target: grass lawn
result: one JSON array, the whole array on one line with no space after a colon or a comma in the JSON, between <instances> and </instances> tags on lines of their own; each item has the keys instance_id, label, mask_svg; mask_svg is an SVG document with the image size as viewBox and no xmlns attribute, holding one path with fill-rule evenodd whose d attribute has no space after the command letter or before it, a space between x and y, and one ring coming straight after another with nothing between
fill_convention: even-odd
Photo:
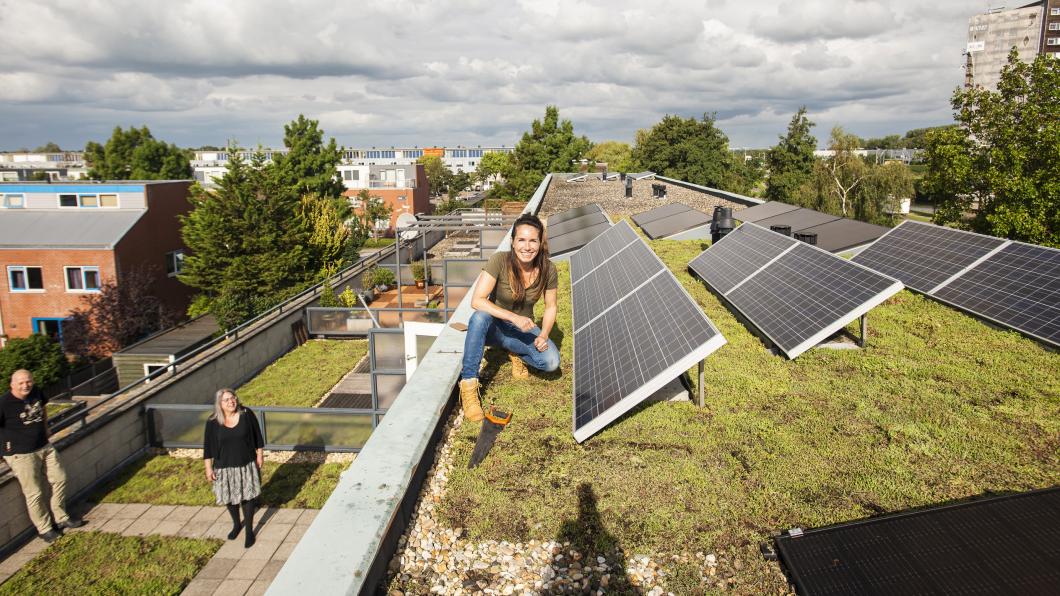
<instances>
[{"instance_id":1,"label":"grass lawn","mask_svg":"<svg viewBox=\"0 0 1060 596\"><path fill-rule=\"evenodd\" d=\"M143 537L127 537L111 533L84 532L65 535L39 554L0 586L0 595L49 594L179 594L222 545L222 541L153 536Z\"/></svg>"},{"instance_id":2,"label":"grass lawn","mask_svg":"<svg viewBox=\"0 0 1060 596\"><path fill-rule=\"evenodd\" d=\"M347 373L367 354L367 340L310 340L272 363L252 380L238 389L239 398L245 405L261 406L312 407Z\"/></svg>"},{"instance_id":3,"label":"grass lawn","mask_svg":"<svg viewBox=\"0 0 1060 596\"><path fill-rule=\"evenodd\" d=\"M490 358L498 375L484 388L484 401L512 408L515 417L481 467L466 470L479 425L463 424L454 443L455 462L439 511L451 526L466 528L471 539L565 539L590 552L621 547L627 555L714 552L735 575L737 592L774 593L786 585L775 564L764 562L756 547L775 530L824 525L993 492L1021 491L1060 484L1060 355L1013 332L998 330L944 305L905 290L869 313L869 343L865 350L810 350L793 362L772 354L703 284L687 273L687 263L706 246L698 241L656 241L651 245L729 341L706 360L706 408L687 403L660 403L640 406L580 446L572 438L572 349L569 268L561 263L558 324L552 335L563 355L561 374L512 383L506 356L494 353ZM699 589L691 584L670 586L676 593Z\"/></svg>"},{"instance_id":4,"label":"grass lawn","mask_svg":"<svg viewBox=\"0 0 1060 596\"><path fill-rule=\"evenodd\" d=\"M96 502L121 503L148 503L158 505L216 505L211 486L205 479L203 463L200 459L154 456L139 461L129 466L116 478L95 492L88 500ZM281 464L266 461L262 471L262 506L290 508L320 509L336 486L339 476L348 464L342 463L311 464L307 463L289 463Z\"/></svg>"},{"instance_id":5,"label":"grass lawn","mask_svg":"<svg viewBox=\"0 0 1060 596\"><path fill-rule=\"evenodd\" d=\"M366 249L373 248L381 248L393 245L396 240L393 238L367 238L361 247Z\"/></svg>"}]
</instances>

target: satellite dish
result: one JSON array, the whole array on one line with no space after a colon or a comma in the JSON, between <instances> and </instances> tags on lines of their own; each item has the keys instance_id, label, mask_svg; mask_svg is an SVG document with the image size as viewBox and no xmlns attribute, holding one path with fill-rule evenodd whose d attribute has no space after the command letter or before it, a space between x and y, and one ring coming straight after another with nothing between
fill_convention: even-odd
<instances>
[{"instance_id":1,"label":"satellite dish","mask_svg":"<svg viewBox=\"0 0 1060 596\"><path fill-rule=\"evenodd\" d=\"M419 230L410 230L400 231L404 228L414 224L418 221L417 217L413 214L409 213L404 213L399 215L396 221L396 227L400 235L403 240L413 240L419 236Z\"/></svg>"}]
</instances>

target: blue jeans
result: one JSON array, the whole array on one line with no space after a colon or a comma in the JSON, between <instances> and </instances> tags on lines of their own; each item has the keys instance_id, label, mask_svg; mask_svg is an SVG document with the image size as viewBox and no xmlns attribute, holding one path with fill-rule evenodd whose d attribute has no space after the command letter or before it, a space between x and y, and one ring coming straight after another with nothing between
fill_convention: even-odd
<instances>
[{"instance_id":1,"label":"blue jeans","mask_svg":"<svg viewBox=\"0 0 1060 596\"><path fill-rule=\"evenodd\" d=\"M470 319L465 339L461 379L477 378L484 350L486 345L500 347L521 357L528 366L541 371L550 372L558 369L560 361L558 349L552 341L548 339L548 348L542 353L534 346L534 341L541 332L540 328L536 326L527 332L521 331L510 322L496 319L484 311L475 311Z\"/></svg>"}]
</instances>

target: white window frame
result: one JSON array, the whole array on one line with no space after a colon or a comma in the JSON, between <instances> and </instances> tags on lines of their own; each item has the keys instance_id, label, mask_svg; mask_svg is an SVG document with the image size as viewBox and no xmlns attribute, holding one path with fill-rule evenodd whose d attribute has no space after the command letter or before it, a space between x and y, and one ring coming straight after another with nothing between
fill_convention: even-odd
<instances>
[{"instance_id":1,"label":"white window frame","mask_svg":"<svg viewBox=\"0 0 1060 596\"><path fill-rule=\"evenodd\" d=\"M1056 46L1060 45L1060 37L1050 37L1047 41L1047 45L1050 46Z\"/></svg>"},{"instance_id":2,"label":"white window frame","mask_svg":"<svg viewBox=\"0 0 1060 596\"><path fill-rule=\"evenodd\" d=\"M98 266L63 266L63 277L67 292L74 293L97 293L101 291L100 289L102 282ZM69 284L70 279L69 277L71 269L76 269L80 270L81 288L71 288ZM96 275L97 287L93 288L88 288L87 279L85 273L89 271L95 271Z\"/></svg>"},{"instance_id":3,"label":"white window frame","mask_svg":"<svg viewBox=\"0 0 1060 596\"><path fill-rule=\"evenodd\" d=\"M21 193L10 193L3 195L3 208L14 209L25 208L26 204L25 194ZM16 198L16 197L20 200L20 204L16 205L11 205L11 199Z\"/></svg>"},{"instance_id":4,"label":"white window frame","mask_svg":"<svg viewBox=\"0 0 1060 596\"><path fill-rule=\"evenodd\" d=\"M39 266L16 266L7 266L9 291L13 293L42 293L45 291L43 277L43 268ZM37 269L41 271L41 288L33 288L29 287L30 280L28 269ZM21 271L27 287L23 288L15 288L12 275L15 271Z\"/></svg>"},{"instance_id":5,"label":"white window frame","mask_svg":"<svg viewBox=\"0 0 1060 596\"><path fill-rule=\"evenodd\" d=\"M106 209L120 208L121 202L120 195L117 193L98 193L97 198L99 208L108 208ZM109 197L113 196L116 203L112 206L103 206L103 197L105 196Z\"/></svg>"},{"instance_id":6,"label":"white window frame","mask_svg":"<svg viewBox=\"0 0 1060 596\"><path fill-rule=\"evenodd\" d=\"M183 272L183 262L187 252L183 249L178 249L178 250L167 252L165 256L166 261L165 265L166 267L167 276L173 278Z\"/></svg>"},{"instance_id":7,"label":"white window frame","mask_svg":"<svg viewBox=\"0 0 1060 596\"><path fill-rule=\"evenodd\" d=\"M1048 30L1051 31L1056 31L1060 30L1060 22L1050 22L1052 23L1048 23Z\"/></svg>"},{"instance_id":8,"label":"white window frame","mask_svg":"<svg viewBox=\"0 0 1060 596\"><path fill-rule=\"evenodd\" d=\"M1050 16L1060 16L1060 7L1053 7L1051 8L1050 9Z\"/></svg>"},{"instance_id":9,"label":"white window frame","mask_svg":"<svg viewBox=\"0 0 1060 596\"><path fill-rule=\"evenodd\" d=\"M66 209L74 209L79 208L79 199L77 193L62 193L57 196L57 204L59 208ZM62 202L63 197L74 197L75 205L63 205Z\"/></svg>"}]
</instances>

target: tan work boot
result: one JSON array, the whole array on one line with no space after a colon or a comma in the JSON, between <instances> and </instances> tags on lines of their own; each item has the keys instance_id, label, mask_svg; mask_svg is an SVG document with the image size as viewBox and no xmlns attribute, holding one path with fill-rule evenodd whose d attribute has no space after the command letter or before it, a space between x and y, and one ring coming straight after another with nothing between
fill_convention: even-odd
<instances>
[{"instance_id":1,"label":"tan work boot","mask_svg":"<svg viewBox=\"0 0 1060 596\"><path fill-rule=\"evenodd\" d=\"M509 352L509 359L511 360L512 370L512 375L514 380L524 380L529 378L529 372L524 361L517 355Z\"/></svg>"},{"instance_id":2,"label":"tan work boot","mask_svg":"<svg viewBox=\"0 0 1060 596\"><path fill-rule=\"evenodd\" d=\"M463 379L459 383L461 403L464 415L469 420L473 422L481 421L484 417L484 413L482 409L479 394L479 382L477 378Z\"/></svg>"}]
</instances>

